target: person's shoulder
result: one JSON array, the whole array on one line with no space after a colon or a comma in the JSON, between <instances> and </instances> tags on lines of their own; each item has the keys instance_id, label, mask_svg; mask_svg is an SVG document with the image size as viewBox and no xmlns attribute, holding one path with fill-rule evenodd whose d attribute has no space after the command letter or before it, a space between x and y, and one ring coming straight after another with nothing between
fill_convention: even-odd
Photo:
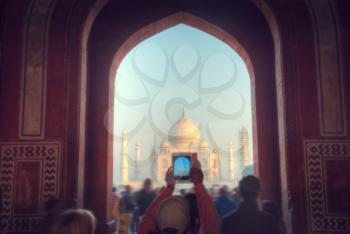
<instances>
[{"instance_id":1,"label":"person's shoulder","mask_svg":"<svg viewBox=\"0 0 350 234\"><path fill-rule=\"evenodd\" d=\"M221 223L222 232L225 233L230 233L226 231L228 231L232 229L232 227L236 226L236 225L238 221L237 216L237 212L232 212L228 214L227 214L224 216L223 217Z\"/></svg>"},{"instance_id":2,"label":"person's shoulder","mask_svg":"<svg viewBox=\"0 0 350 234\"><path fill-rule=\"evenodd\" d=\"M236 202L232 197L228 197L228 198L231 202L236 203Z\"/></svg>"},{"instance_id":3,"label":"person's shoulder","mask_svg":"<svg viewBox=\"0 0 350 234\"><path fill-rule=\"evenodd\" d=\"M138 190L136 193L138 194L136 195L141 195L145 194L145 190L143 189Z\"/></svg>"},{"instance_id":4,"label":"person's shoulder","mask_svg":"<svg viewBox=\"0 0 350 234\"><path fill-rule=\"evenodd\" d=\"M278 225L279 221L278 218L266 212L262 211L258 212L260 213L260 215L265 223L273 224Z\"/></svg>"},{"instance_id":5,"label":"person's shoulder","mask_svg":"<svg viewBox=\"0 0 350 234\"><path fill-rule=\"evenodd\" d=\"M238 215L237 211L232 211L234 212L231 212L223 216L222 221L223 222L232 222L237 219L237 215Z\"/></svg>"},{"instance_id":6,"label":"person's shoulder","mask_svg":"<svg viewBox=\"0 0 350 234\"><path fill-rule=\"evenodd\" d=\"M235 201L230 197L226 197L226 200L228 203L235 204Z\"/></svg>"},{"instance_id":7,"label":"person's shoulder","mask_svg":"<svg viewBox=\"0 0 350 234\"><path fill-rule=\"evenodd\" d=\"M220 197L215 197L213 200L214 203L219 203L220 201Z\"/></svg>"},{"instance_id":8,"label":"person's shoulder","mask_svg":"<svg viewBox=\"0 0 350 234\"><path fill-rule=\"evenodd\" d=\"M157 196L157 193L154 191L153 190L150 194L150 196L154 198L155 197Z\"/></svg>"},{"instance_id":9,"label":"person's shoulder","mask_svg":"<svg viewBox=\"0 0 350 234\"><path fill-rule=\"evenodd\" d=\"M273 220L275 219L275 216L271 215L271 214L264 211L259 211L259 214L266 219Z\"/></svg>"},{"instance_id":10,"label":"person's shoulder","mask_svg":"<svg viewBox=\"0 0 350 234\"><path fill-rule=\"evenodd\" d=\"M137 201L139 201L142 196L142 189L139 190L135 192L134 193L134 199Z\"/></svg>"}]
</instances>

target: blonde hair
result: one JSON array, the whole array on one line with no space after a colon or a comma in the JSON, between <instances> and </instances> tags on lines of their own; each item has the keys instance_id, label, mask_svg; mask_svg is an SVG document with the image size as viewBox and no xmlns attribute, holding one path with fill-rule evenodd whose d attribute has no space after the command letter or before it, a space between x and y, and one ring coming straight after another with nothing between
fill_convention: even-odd
<instances>
[{"instance_id":1,"label":"blonde hair","mask_svg":"<svg viewBox=\"0 0 350 234\"><path fill-rule=\"evenodd\" d=\"M176 230L178 231L175 233L183 233L187 227L189 223L190 219L190 213L189 209L190 209L188 202L184 197L176 195L178 196L172 196L166 199L159 205L156 216L156 222L158 227L162 232L167 229Z\"/></svg>"},{"instance_id":2,"label":"blonde hair","mask_svg":"<svg viewBox=\"0 0 350 234\"><path fill-rule=\"evenodd\" d=\"M51 230L50 234L93 234L95 233L96 225L96 219L94 215L90 211L83 209L70 209L65 211L61 214L58 217L55 221Z\"/></svg>"}]
</instances>

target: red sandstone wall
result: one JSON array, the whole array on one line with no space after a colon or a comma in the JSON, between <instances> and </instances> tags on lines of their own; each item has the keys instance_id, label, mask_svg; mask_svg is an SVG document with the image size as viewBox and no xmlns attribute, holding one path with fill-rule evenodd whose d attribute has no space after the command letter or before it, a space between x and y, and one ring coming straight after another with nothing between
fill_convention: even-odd
<instances>
[{"instance_id":1,"label":"red sandstone wall","mask_svg":"<svg viewBox=\"0 0 350 234\"><path fill-rule=\"evenodd\" d=\"M247 51L251 58L256 78L256 99L257 117L260 123L257 130L259 139L270 139L259 144L259 160L262 162L259 167L259 175L265 184L263 196L276 201L280 200L278 147L277 138L277 115L275 95L273 44L272 38L267 25L262 16L253 4L242 4L240 10L231 4L203 4L199 6L195 4L140 4L136 10L132 4L109 3L96 21L91 33L91 40L89 46L90 59L89 74L90 86L89 93L89 125L91 134L88 151L91 155L93 164L87 169L91 172L90 177L94 184L99 185L99 190L103 190L102 184L105 179L105 167L99 167L96 171L96 163L107 164L108 160L99 156L106 155L108 134L104 128L103 122L108 104L109 72L113 57L118 49L133 33L154 22L180 11L185 11L218 26L235 37ZM92 187L88 197L89 204L94 204L93 209L103 213L103 202L95 195ZM255 35L259 35L258 44ZM134 43L138 43L138 37Z\"/></svg>"},{"instance_id":2,"label":"red sandstone wall","mask_svg":"<svg viewBox=\"0 0 350 234\"><path fill-rule=\"evenodd\" d=\"M285 91L287 133L286 137L287 149L287 160L289 191L291 195L290 206L292 213L293 233L319 233L323 232L330 233L337 233L345 230L349 231L349 226L345 224L349 218L341 207L349 209L348 199L340 199L340 194L349 194L349 188L345 180L349 180L349 102L349 81L347 73L348 62L346 58L349 53L349 49L345 42L347 38L349 29L346 25L348 21L342 12L350 6L344 1L333 2L334 12L339 11L339 15L333 15L338 18L335 26L338 30L340 40L336 42L340 53L339 57L341 84L343 102L339 107L344 113L344 125L337 134L328 135L323 132L321 124L323 114L320 108L320 97L332 101L334 97L328 91L322 94L319 89L320 76L317 64L318 54L320 49L316 39L319 35L315 31L314 19L310 12L310 3L295 3L288 6L276 3L272 4L280 25L282 36ZM326 113L332 115L337 109L333 112L328 109ZM336 70L331 70L332 74L336 74ZM326 33L321 28L319 33ZM334 210L329 207L339 207ZM331 172L339 170L337 174ZM337 83L334 78L333 85ZM339 196L333 196L337 192ZM342 169L344 165L347 169Z\"/></svg>"},{"instance_id":3,"label":"red sandstone wall","mask_svg":"<svg viewBox=\"0 0 350 234\"><path fill-rule=\"evenodd\" d=\"M28 25L31 9L31 1L0 1L0 43L0 184L5 196L6 229L10 231L20 233L35 229L43 201L50 196L61 196L69 205L74 206L78 195L77 186L79 139L79 96L82 29L93 1L69 1L57 0L49 7L46 30L48 35L43 46L46 59L38 63L45 67L43 76L44 84L43 108L34 106L32 110L43 114L42 122L45 130L37 137L23 136L23 81L31 73L25 74L26 61L34 58L25 56L28 40ZM350 113L349 91L350 57L350 31L349 2L345 0L332 1L337 17L336 26L339 36L339 77L343 104L337 105L344 113L345 125L339 128L337 134L330 135L324 134L321 124L323 114L332 117L332 112L322 112L320 108L319 70L317 63L319 46L316 41L315 22L310 1L269 1L280 30L282 51L283 85L285 109L287 171L293 234L349 231L349 204L344 197L348 193L350 145L349 139L350 127L349 119ZM114 55L120 46L130 35L144 26L181 10L191 13L220 27L235 37L247 51L251 58L257 81L256 101L257 109L259 154L260 160L269 164L259 163L259 171L265 185L264 197L280 201L280 191L276 95L275 88L274 42L263 16L253 4L229 3L214 3L198 5L194 2L186 4L139 3L138 8L126 3L112 2L107 4L94 24L89 38L88 57L88 113L86 169L88 173L84 200L86 207L93 209L101 223L109 222L108 199L109 188L107 168L108 160L107 143L108 135L103 126L103 120L108 101L108 73ZM332 101L333 96L326 93L322 95ZM33 125L29 122L28 129L32 130ZM314 206L315 202L325 207ZM21 197L25 193L29 193L28 197ZM339 191L344 195L336 196Z\"/></svg>"},{"instance_id":4,"label":"red sandstone wall","mask_svg":"<svg viewBox=\"0 0 350 234\"><path fill-rule=\"evenodd\" d=\"M79 89L79 63L81 32L88 12L91 6L91 2L59 1L52 1L45 18L46 22L43 29L47 38L39 45L35 45L38 51L42 50L45 59L41 60L36 57L41 55L25 56L27 45L41 36L36 34L27 37L29 24L40 27L38 21L30 22L30 18L37 17L33 1L2 1L1 32L0 104L0 157L0 182L4 201L3 224L8 232L25 233L36 230L42 208L43 202L52 196L62 198L70 206L75 206L77 197L77 138L78 102L77 97ZM40 121L44 130L41 136L26 136L22 135L23 102L24 88L23 83L26 77L35 77L24 73L29 61L33 61L35 67L46 67L42 75L46 82L40 84L42 88L40 94L44 97L40 112L44 115ZM30 194L24 197L19 194Z\"/></svg>"}]
</instances>

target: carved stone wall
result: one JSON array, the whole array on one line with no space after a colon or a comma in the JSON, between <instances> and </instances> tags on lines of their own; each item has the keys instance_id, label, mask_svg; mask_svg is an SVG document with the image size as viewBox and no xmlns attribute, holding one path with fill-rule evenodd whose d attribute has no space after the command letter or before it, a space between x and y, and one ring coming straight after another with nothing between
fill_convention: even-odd
<instances>
[{"instance_id":1,"label":"carved stone wall","mask_svg":"<svg viewBox=\"0 0 350 234\"><path fill-rule=\"evenodd\" d=\"M6 232L24 232L29 230L34 231L38 229L42 207L43 203L51 197L57 196L59 191L59 179L61 146L60 142L2 142L0 145L0 156L1 160L0 169L0 184L3 194L3 211L1 219L1 225Z\"/></svg>"},{"instance_id":2,"label":"carved stone wall","mask_svg":"<svg viewBox=\"0 0 350 234\"><path fill-rule=\"evenodd\" d=\"M320 133L324 136L343 136L347 134L347 128L343 86L342 68L341 47L338 22L336 8L331 0L308 0L309 4L310 14L313 19L314 25L314 32L317 70L319 94L320 122Z\"/></svg>"},{"instance_id":3,"label":"carved stone wall","mask_svg":"<svg viewBox=\"0 0 350 234\"><path fill-rule=\"evenodd\" d=\"M46 69L47 39L51 14L55 0L37 0L32 2L28 10L27 27L25 33L24 70L22 85L21 116L21 125L20 138L44 138L45 116L46 74Z\"/></svg>"}]
</instances>

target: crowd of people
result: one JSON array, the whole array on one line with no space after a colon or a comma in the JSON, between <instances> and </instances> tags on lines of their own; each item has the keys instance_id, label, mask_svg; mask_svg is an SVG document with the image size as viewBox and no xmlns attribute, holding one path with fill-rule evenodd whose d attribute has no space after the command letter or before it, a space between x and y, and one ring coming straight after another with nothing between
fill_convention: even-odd
<instances>
[{"instance_id":1,"label":"crowd of people","mask_svg":"<svg viewBox=\"0 0 350 234\"><path fill-rule=\"evenodd\" d=\"M208 234L214 234L218 233L227 234L243 233L252 234L286 234L285 226L278 208L272 201L267 201L259 202L259 194L261 190L261 185L259 179L252 175L243 177L237 188L231 189L228 186L214 187L206 189L203 184L203 175L199 161L195 159L190 173L193 188L188 190L183 189L175 191L175 181L171 167L166 174L166 187L156 189L152 189L152 182L149 178L144 181L142 189L131 193L132 188L128 185L120 189L113 188L113 217L118 221L118 229L120 234L129 234L133 233L144 234L151 234L155 233L168 234L175 233L180 234L185 233L193 234L197 233Z\"/></svg>"},{"instance_id":2,"label":"crowd of people","mask_svg":"<svg viewBox=\"0 0 350 234\"><path fill-rule=\"evenodd\" d=\"M114 186L112 190L112 215L117 224L117 233L122 234L223 234L286 234L286 229L278 208L272 201L259 202L259 194L262 188L259 179L253 175L245 176L240 180L238 188L231 189L227 186L206 189L203 183L203 173L198 159L193 159L190 175L193 188L188 190L175 191L175 180L172 168L167 171L165 181L167 186L157 189L153 189L151 179L145 179L140 190L133 192L131 186L127 185L118 191ZM44 214L41 226L41 233L50 234L94 234L96 227L96 219L91 211L83 209L64 209L63 201L59 199L49 199L44 205Z\"/></svg>"}]
</instances>

